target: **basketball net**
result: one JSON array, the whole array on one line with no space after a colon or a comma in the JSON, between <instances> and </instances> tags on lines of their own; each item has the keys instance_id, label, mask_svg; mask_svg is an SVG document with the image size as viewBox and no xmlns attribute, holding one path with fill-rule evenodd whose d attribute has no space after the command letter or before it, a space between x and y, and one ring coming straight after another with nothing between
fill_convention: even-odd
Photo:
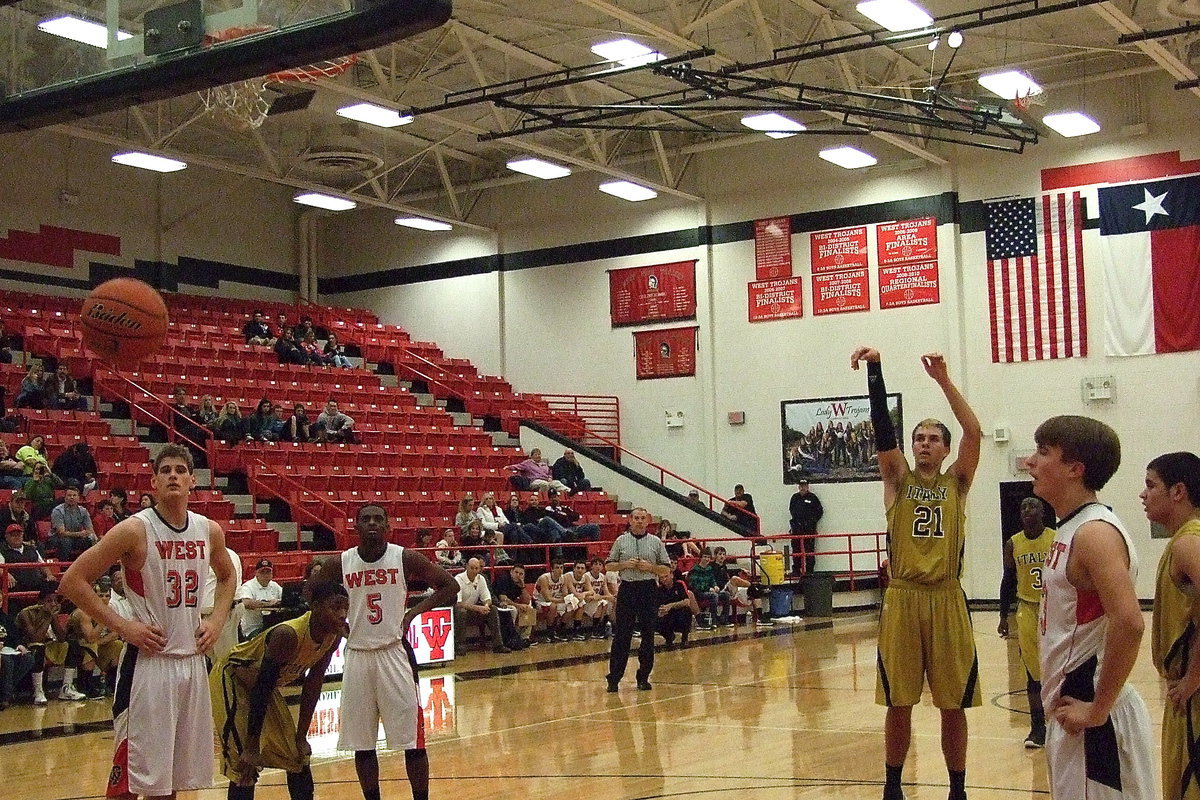
<instances>
[{"instance_id":1,"label":"basketball net","mask_svg":"<svg viewBox=\"0 0 1200 800\"><path fill-rule=\"evenodd\" d=\"M333 78L344 73L358 61L358 55L349 55L304 66L278 71L264 76L231 83L197 92L207 113L220 116L237 128L247 130L259 128L264 122L270 111L270 105L265 96L268 84L274 82L313 83L323 78ZM272 26L266 25L234 26L205 37L205 45L208 46L274 30Z\"/></svg>"},{"instance_id":2,"label":"basketball net","mask_svg":"<svg viewBox=\"0 0 1200 800\"><path fill-rule=\"evenodd\" d=\"M1024 96L1019 94L1011 101L1014 109L1021 113L1027 112L1031 104L1035 103L1041 105L1046 101L1041 96L1042 93L1035 94L1031 92L1027 92Z\"/></svg>"}]
</instances>

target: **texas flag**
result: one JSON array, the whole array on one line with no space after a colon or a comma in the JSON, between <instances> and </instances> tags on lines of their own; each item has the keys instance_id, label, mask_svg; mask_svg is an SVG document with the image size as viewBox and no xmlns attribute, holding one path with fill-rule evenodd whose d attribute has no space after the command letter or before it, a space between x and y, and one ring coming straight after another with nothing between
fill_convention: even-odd
<instances>
[{"instance_id":1,"label":"texas flag","mask_svg":"<svg viewBox=\"0 0 1200 800\"><path fill-rule=\"evenodd\" d=\"M1106 353L1120 356L1200 350L1200 175L1098 189L1100 225L1106 288Z\"/></svg>"}]
</instances>

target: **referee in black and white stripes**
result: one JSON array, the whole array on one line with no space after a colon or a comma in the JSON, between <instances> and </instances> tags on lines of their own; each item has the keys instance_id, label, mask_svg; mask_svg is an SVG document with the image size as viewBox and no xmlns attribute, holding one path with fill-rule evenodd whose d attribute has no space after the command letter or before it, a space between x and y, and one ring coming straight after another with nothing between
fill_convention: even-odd
<instances>
[{"instance_id":1,"label":"referee in black and white stripes","mask_svg":"<svg viewBox=\"0 0 1200 800\"><path fill-rule=\"evenodd\" d=\"M652 517L646 508L633 508L628 531L615 540L607 560L607 570L617 570L620 578L607 684L608 692L616 692L626 669L635 622L641 630L638 670L636 676L638 690L651 690L649 679L654 663L654 638L658 607L657 592L657 577L671 572L670 559L661 540L646 531Z\"/></svg>"}]
</instances>

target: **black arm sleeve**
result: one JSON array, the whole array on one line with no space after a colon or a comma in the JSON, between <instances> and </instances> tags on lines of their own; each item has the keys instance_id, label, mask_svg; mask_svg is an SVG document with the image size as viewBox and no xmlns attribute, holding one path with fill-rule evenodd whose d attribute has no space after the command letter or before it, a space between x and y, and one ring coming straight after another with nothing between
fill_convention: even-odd
<instances>
[{"instance_id":1,"label":"black arm sleeve","mask_svg":"<svg viewBox=\"0 0 1200 800\"><path fill-rule=\"evenodd\" d=\"M1010 609L1016 598L1017 579L1016 570L1011 568L1004 569L1000 590L1000 608L999 612L1001 617L1006 617L1009 613Z\"/></svg>"},{"instance_id":2,"label":"black arm sleeve","mask_svg":"<svg viewBox=\"0 0 1200 800\"><path fill-rule=\"evenodd\" d=\"M871 421L873 427L877 451L883 453L897 448L897 440L894 428L887 406L887 394L882 373L881 363L877 362L867 362L867 376Z\"/></svg>"}]
</instances>

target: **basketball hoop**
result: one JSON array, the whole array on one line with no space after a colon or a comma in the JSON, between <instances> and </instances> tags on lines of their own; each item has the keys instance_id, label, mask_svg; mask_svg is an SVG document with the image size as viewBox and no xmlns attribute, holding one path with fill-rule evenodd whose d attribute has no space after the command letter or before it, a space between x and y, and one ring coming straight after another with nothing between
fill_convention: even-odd
<instances>
[{"instance_id":1,"label":"basketball hoop","mask_svg":"<svg viewBox=\"0 0 1200 800\"><path fill-rule=\"evenodd\" d=\"M222 116L240 129L247 130L260 127L270 112L271 105L265 96L270 83L312 83L324 78L335 78L348 70L358 61L358 56L353 54L307 65L278 71L267 75L227 84L198 92L206 113ZM241 38L265 33L276 29L269 25L233 26L204 37L204 46L211 46Z\"/></svg>"},{"instance_id":2,"label":"basketball hoop","mask_svg":"<svg viewBox=\"0 0 1200 800\"><path fill-rule=\"evenodd\" d=\"M1028 92L1024 95L1018 94L1011 102L1015 111L1022 113L1026 113L1032 104L1042 105L1045 101L1042 96L1042 92Z\"/></svg>"}]
</instances>

